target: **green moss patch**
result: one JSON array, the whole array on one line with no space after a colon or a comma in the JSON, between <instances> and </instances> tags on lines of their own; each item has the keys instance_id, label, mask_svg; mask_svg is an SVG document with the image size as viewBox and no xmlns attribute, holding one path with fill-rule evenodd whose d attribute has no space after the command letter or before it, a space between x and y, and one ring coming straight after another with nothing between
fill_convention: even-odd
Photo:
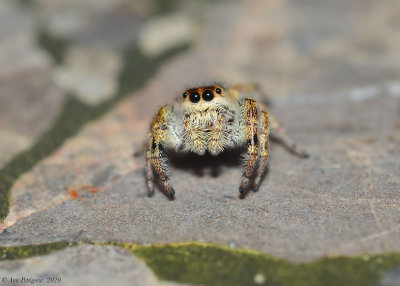
<instances>
[{"instance_id":1,"label":"green moss patch","mask_svg":"<svg viewBox=\"0 0 400 286\"><path fill-rule=\"evenodd\" d=\"M237 249L232 249L215 245L198 243L155 246L143 246L119 245L125 248L129 249L136 255L144 260L154 271L160 279L192 284L211 285L271 285L306 286L321 285L325 286L334 285L344 285L359 286L378 285L383 273L400 265L400 254L397 253L355 257L338 257L324 258L310 263L296 264L257 252Z\"/></svg>"},{"instance_id":2,"label":"green moss patch","mask_svg":"<svg viewBox=\"0 0 400 286\"><path fill-rule=\"evenodd\" d=\"M236 249L205 243L184 243L146 246L133 244L123 243L100 242L94 244L99 246L106 245L121 247L130 251L139 258L143 259L161 280L165 280L198 285L221 286L226 285L233 286L237 285L310 286L329 286L334 285L367 286L378 285L384 273L400 266L400 253L392 253L368 255L353 257L328 257L308 263L296 264L255 251L242 249ZM48 244L11 247L0 247L0 261L7 260L21 259L39 255L44 255L54 251L85 243L79 243L57 242Z\"/></svg>"},{"instance_id":3,"label":"green moss patch","mask_svg":"<svg viewBox=\"0 0 400 286\"><path fill-rule=\"evenodd\" d=\"M37 41L38 45L44 49L45 49L48 54L52 57L53 61L57 64L61 64L68 47L71 45L71 42L63 38L55 36L51 34L50 34L44 30L42 30L38 32Z\"/></svg>"},{"instance_id":4,"label":"green moss patch","mask_svg":"<svg viewBox=\"0 0 400 286\"><path fill-rule=\"evenodd\" d=\"M0 261L5 260L10 260L21 259L30 257L48 254L53 251L61 250L71 246L77 245L77 243L59 242L54 243L34 245L21 246L11 247L0 247Z\"/></svg>"}]
</instances>

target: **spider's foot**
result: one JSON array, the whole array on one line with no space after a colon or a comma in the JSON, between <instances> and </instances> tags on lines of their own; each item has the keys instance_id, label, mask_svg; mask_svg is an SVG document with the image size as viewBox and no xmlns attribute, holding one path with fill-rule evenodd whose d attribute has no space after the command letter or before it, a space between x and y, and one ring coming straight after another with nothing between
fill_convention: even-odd
<instances>
[{"instance_id":1,"label":"spider's foot","mask_svg":"<svg viewBox=\"0 0 400 286\"><path fill-rule=\"evenodd\" d=\"M255 188L254 188L251 190L255 193L259 191L259 188L257 187Z\"/></svg>"},{"instance_id":2,"label":"spider's foot","mask_svg":"<svg viewBox=\"0 0 400 286\"><path fill-rule=\"evenodd\" d=\"M246 188L242 187L240 187L239 190L239 197L240 199L244 199L246 196L248 192Z\"/></svg>"},{"instance_id":3,"label":"spider's foot","mask_svg":"<svg viewBox=\"0 0 400 286\"><path fill-rule=\"evenodd\" d=\"M310 157L309 153L308 153L305 151L300 149L295 145L293 145L289 147L289 151L293 153L295 155L301 158L308 158Z\"/></svg>"},{"instance_id":4,"label":"spider's foot","mask_svg":"<svg viewBox=\"0 0 400 286\"><path fill-rule=\"evenodd\" d=\"M245 192L246 193L242 193L239 195L239 199L244 199L245 198L247 193Z\"/></svg>"},{"instance_id":5,"label":"spider's foot","mask_svg":"<svg viewBox=\"0 0 400 286\"><path fill-rule=\"evenodd\" d=\"M147 197L151 198L152 197L154 196L154 192L147 192Z\"/></svg>"},{"instance_id":6,"label":"spider's foot","mask_svg":"<svg viewBox=\"0 0 400 286\"><path fill-rule=\"evenodd\" d=\"M167 195L170 200L174 200L175 196L175 192L176 191L172 190L168 192Z\"/></svg>"}]
</instances>

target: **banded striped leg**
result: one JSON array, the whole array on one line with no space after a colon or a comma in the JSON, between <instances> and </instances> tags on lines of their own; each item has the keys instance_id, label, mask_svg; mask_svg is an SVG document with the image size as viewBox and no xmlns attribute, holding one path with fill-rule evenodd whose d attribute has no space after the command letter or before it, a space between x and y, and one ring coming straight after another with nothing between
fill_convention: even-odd
<instances>
[{"instance_id":1,"label":"banded striped leg","mask_svg":"<svg viewBox=\"0 0 400 286\"><path fill-rule=\"evenodd\" d=\"M165 133L167 128L166 125L166 113L165 106L159 110L154 119L151 128L152 134L147 145L146 156L146 172L149 190L147 195L152 196L154 193L153 167L156 172L160 178L164 188L165 193L167 194L170 199L174 198L175 193L169 182L169 179L166 173L166 152L164 147Z\"/></svg>"},{"instance_id":2,"label":"banded striped leg","mask_svg":"<svg viewBox=\"0 0 400 286\"><path fill-rule=\"evenodd\" d=\"M145 159L146 165L146 175L148 186L148 191L147 195L151 198L154 194L154 180L153 173L152 160L151 158L152 154L151 145L153 141L153 136L150 136L146 150L146 155Z\"/></svg>"},{"instance_id":3,"label":"banded striped leg","mask_svg":"<svg viewBox=\"0 0 400 286\"><path fill-rule=\"evenodd\" d=\"M260 121L261 120L260 124L260 128L258 132L260 145L260 161L256 176L254 182L254 186L253 191L257 192L267 165L267 161L269 156L269 120L267 112L263 111L261 113Z\"/></svg>"},{"instance_id":4,"label":"banded striped leg","mask_svg":"<svg viewBox=\"0 0 400 286\"><path fill-rule=\"evenodd\" d=\"M250 177L253 173L257 162L258 152L258 138L257 133L258 113L257 106L255 101L251 99L245 99L245 108L244 112L246 125L245 126L246 132L247 148L247 152L245 160L246 164L241 184L239 188L239 191L241 195L245 194L248 186Z\"/></svg>"},{"instance_id":5,"label":"banded striped leg","mask_svg":"<svg viewBox=\"0 0 400 286\"><path fill-rule=\"evenodd\" d=\"M308 158L309 154L303 150L299 149L290 137L286 134L285 130L281 127L280 123L272 116L270 112L268 112L271 128L271 139L283 145L289 152L302 158ZM235 91L252 92L257 92L261 94L264 100L268 100L267 97L259 85L255 84L239 84L231 87L231 89ZM269 109L263 104L261 104L266 111Z\"/></svg>"},{"instance_id":6,"label":"banded striped leg","mask_svg":"<svg viewBox=\"0 0 400 286\"><path fill-rule=\"evenodd\" d=\"M302 158L307 158L310 156L309 155L306 151L299 149L293 141L287 134L278 121L269 112L269 116L271 128L271 139L283 145L289 152Z\"/></svg>"}]
</instances>

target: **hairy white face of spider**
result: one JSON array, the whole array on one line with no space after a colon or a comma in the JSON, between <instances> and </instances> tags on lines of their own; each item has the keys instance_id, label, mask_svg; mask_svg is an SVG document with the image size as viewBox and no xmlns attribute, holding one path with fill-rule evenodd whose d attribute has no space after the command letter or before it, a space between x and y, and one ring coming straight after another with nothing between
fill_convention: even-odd
<instances>
[{"instance_id":1,"label":"hairy white face of spider","mask_svg":"<svg viewBox=\"0 0 400 286\"><path fill-rule=\"evenodd\" d=\"M217 155L226 149L235 147L243 136L243 126L240 125L240 107L239 102L235 99L221 87L217 86L206 86L208 87L193 88L188 90L183 93L183 99L173 105L173 111L178 120L176 125L170 127L177 133L182 133L180 149L186 151L190 151L197 154L202 155L207 151L213 155Z\"/></svg>"}]
</instances>

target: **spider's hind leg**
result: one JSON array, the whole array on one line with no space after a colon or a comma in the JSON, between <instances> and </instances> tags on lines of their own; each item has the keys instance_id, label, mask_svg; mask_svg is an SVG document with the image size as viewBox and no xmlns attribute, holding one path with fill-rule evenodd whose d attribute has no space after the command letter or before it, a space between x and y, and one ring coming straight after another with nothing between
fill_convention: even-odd
<instances>
[{"instance_id":1,"label":"spider's hind leg","mask_svg":"<svg viewBox=\"0 0 400 286\"><path fill-rule=\"evenodd\" d=\"M132 155L134 157L138 157L144 154L147 146L147 142L146 141L142 141L144 142L139 143L134 146L134 150L135 149Z\"/></svg>"},{"instance_id":2,"label":"spider's hind leg","mask_svg":"<svg viewBox=\"0 0 400 286\"><path fill-rule=\"evenodd\" d=\"M271 103L269 99L268 94L263 90L259 84L255 83L251 83L249 84L237 84L230 87L230 91L239 95L239 93L251 93L253 98L258 102L263 104L269 107Z\"/></svg>"},{"instance_id":3,"label":"spider's hind leg","mask_svg":"<svg viewBox=\"0 0 400 286\"><path fill-rule=\"evenodd\" d=\"M284 129L280 124L274 117L274 116L269 113L269 117L271 126L271 139L283 145L288 151L297 156L303 158L308 158L309 154L305 151L297 147L293 140L289 137Z\"/></svg>"}]
</instances>

